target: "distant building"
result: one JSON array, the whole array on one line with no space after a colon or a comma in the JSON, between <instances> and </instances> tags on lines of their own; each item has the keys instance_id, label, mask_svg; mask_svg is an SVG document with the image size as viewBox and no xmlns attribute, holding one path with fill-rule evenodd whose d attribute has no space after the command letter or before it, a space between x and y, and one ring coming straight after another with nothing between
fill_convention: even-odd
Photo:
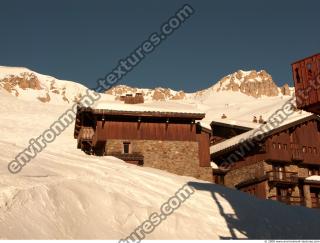
<instances>
[{"instance_id":1,"label":"distant building","mask_svg":"<svg viewBox=\"0 0 320 243\"><path fill-rule=\"evenodd\" d=\"M202 126L196 122L203 119L205 114L201 113L173 112L149 110L142 111L122 110L113 109L109 107L106 109L97 109L78 107L74 135L78 142L78 148L89 154L101 156L107 155L114 156L129 163L161 169L181 175L190 176L208 181L212 181L212 170L210 166L210 155L209 151L211 134L211 130Z\"/></svg>"},{"instance_id":2,"label":"distant building","mask_svg":"<svg viewBox=\"0 0 320 243\"><path fill-rule=\"evenodd\" d=\"M245 132L238 129L239 133L235 132L233 137L212 145L210 149L211 158L214 163L213 170L214 182L249 193L263 199L268 199L277 200L292 205L303 205L309 207L320 208L320 120L318 116L314 115L309 115L302 118L294 119L276 128L257 133L258 129L252 129ZM220 137L224 137L223 135L232 133L234 128L228 127ZM213 137L217 135L217 131L213 131Z\"/></svg>"},{"instance_id":3,"label":"distant building","mask_svg":"<svg viewBox=\"0 0 320 243\"><path fill-rule=\"evenodd\" d=\"M210 125L211 126L212 134L211 141L211 145L219 143L233 137L248 131L251 130L252 130L252 128L245 126L237 124L228 123L226 122L212 121Z\"/></svg>"},{"instance_id":4,"label":"distant building","mask_svg":"<svg viewBox=\"0 0 320 243\"><path fill-rule=\"evenodd\" d=\"M126 104L139 104L144 103L144 97L142 93L136 93L134 97L133 94L129 94L123 95L120 96L119 100L124 102Z\"/></svg>"}]
</instances>

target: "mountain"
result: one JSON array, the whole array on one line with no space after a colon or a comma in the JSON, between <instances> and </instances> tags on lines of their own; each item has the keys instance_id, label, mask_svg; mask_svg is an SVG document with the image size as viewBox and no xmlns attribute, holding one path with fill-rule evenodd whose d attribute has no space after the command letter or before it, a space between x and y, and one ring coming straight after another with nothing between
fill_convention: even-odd
<instances>
[{"instance_id":1,"label":"mountain","mask_svg":"<svg viewBox=\"0 0 320 243\"><path fill-rule=\"evenodd\" d=\"M107 91L104 97L110 100L119 100L121 96L128 94L142 93L146 101L190 100L197 99L202 99L211 94L225 91L238 92L256 98L266 97L287 96L293 95L293 89L286 84L282 87L277 87L270 74L263 70L258 72L254 70L252 71L244 71L240 70L232 74L226 76L209 88L192 93L187 93L182 90L176 91L169 88L161 88L159 87L154 89L138 88L122 85L116 86ZM60 80L50 76L40 74L26 68L14 67L8 67L0 66L0 86L16 97L26 100L31 100L35 99L43 103L64 104L69 104L78 101L85 92L87 88L79 83L64 80Z\"/></svg>"},{"instance_id":2,"label":"mountain","mask_svg":"<svg viewBox=\"0 0 320 243\"><path fill-rule=\"evenodd\" d=\"M278 87L273 80L271 75L264 70L258 71L254 70L250 71L245 71L239 70L236 72L231 74L224 77L214 85L210 88L202 91L197 92L197 95L200 96L204 93L209 92L216 92L227 91L240 92L247 95L252 97L259 98L263 96L272 97L283 95L293 95L293 88L289 88L288 83L281 87Z\"/></svg>"},{"instance_id":3,"label":"mountain","mask_svg":"<svg viewBox=\"0 0 320 243\"><path fill-rule=\"evenodd\" d=\"M192 93L186 93L183 91L177 91L167 88L157 88L153 89L135 88L124 85L118 85L102 94L98 103L105 102L108 104L115 103L116 106L121 106L120 96L130 93L142 93L144 96L145 103L137 105L140 110L149 109L153 109L190 110L204 112L206 115L202 122L204 126L208 126L213 120L222 121L226 123L239 124L249 127L256 127L259 125L253 122L253 117L262 117L265 121L274 112L278 109L294 95L293 89L287 85L281 87L277 87L269 74L264 71L242 71L240 70L223 78L215 84L207 89ZM36 101L42 103L68 106L79 100L82 95L86 92L87 88L80 84L71 81L59 80L53 77L40 74L26 68L14 67L6 67L0 66L0 90L2 89L21 100L28 101ZM304 115L303 111L297 111L293 114L300 115Z\"/></svg>"},{"instance_id":4,"label":"mountain","mask_svg":"<svg viewBox=\"0 0 320 243\"><path fill-rule=\"evenodd\" d=\"M80 84L70 81L63 80L59 80L51 76L43 75L33 71L26 68L14 67L8 67L0 66L0 87L1 87L13 95L19 98L26 100L37 100L44 103L62 104L65 103L67 104L75 102L84 94L87 88Z\"/></svg>"},{"instance_id":5,"label":"mountain","mask_svg":"<svg viewBox=\"0 0 320 243\"><path fill-rule=\"evenodd\" d=\"M11 95L4 90L0 90L0 135L0 239L109 239L118 240L129 235L155 212L160 212L160 207L172 197L185 183L194 188L194 192L178 209L168 216L147 236L147 240L158 239L207 239L205 240L236 238L267 239L319 239L320 235L319 227L320 223L319 213L314 209L286 205L275 201L258 199L245 193L184 176L179 176L155 169L135 166L111 157L98 157L85 154L76 148L77 142L73 137L74 124L70 126L24 167L20 173L13 175L8 173L7 164L29 145L30 138L36 138L46 130L62 114L66 111L66 106L54 105L50 102L44 103L36 99L24 100ZM213 113L220 115L222 108L231 119L233 116L243 120L242 115L255 109L266 112L281 100L278 96L258 99L236 92L223 91L213 94L203 103L195 101L186 102L178 101L157 101L144 104L146 109L150 106L185 108L192 107L205 110L216 109ZM21 88L20 92L28 92L33 90ZM67 85L66 90L71 87Z\"/></svg>"},{"instance_id":6,"label":"mountain","mask_svg":"<svg viewBox=\"0 0 320 243\"><path fill-rule=\"evenodd\" d=\"M265 70L257 71L254 70L250 71L244 71L240 70L224 77L211 87L207 89L198 91L194 93L187 93L183 91L177 91L167 88L161 88L149 89L137 88L124 85L119 85L112 88L105 93L116 96L117 101L122 96L128 94L142 93L146 101L147 100L179 100L199 98L210 93L214 93L224 91L229 91L238 92L257 98L264 96L271 97L282 95L289 96L293 95L293 88L289 88L288 83L281 87L278 87L273 80L270 74L268 74Z\"/></svg>"}]
</instances>

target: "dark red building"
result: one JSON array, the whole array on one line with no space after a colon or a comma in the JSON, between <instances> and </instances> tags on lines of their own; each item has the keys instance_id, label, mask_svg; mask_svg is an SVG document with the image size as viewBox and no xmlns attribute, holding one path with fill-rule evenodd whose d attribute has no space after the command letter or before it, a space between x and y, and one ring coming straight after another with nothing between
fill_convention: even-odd
<instances>
[{"instance_id":1,"label":"dark red building","mask_svg":"<svg viewBox=\"0 0 320 243\"><path fill-rule=\"evenodd\" d=\"M293 78L295 86L295 90L296 98L297 108L320 115L320 53L312 56L298 61L292 64L292 68Z\"/></svg>"}]
</instances>

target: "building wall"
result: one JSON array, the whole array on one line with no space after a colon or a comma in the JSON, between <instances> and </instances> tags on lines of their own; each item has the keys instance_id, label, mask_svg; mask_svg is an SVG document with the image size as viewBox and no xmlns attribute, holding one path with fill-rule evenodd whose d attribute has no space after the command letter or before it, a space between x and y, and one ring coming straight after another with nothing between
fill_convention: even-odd
<instances>
[{"instance_id":1,"label":"building wall","mask_svg":"<svg viewBox=\"0 0 320 243\"><path fill-rule=\"evenodd\" d=\"M264 176L265 166L266 163L264 161L260 161L253 164L246 165L241 167L234 168L226 174L224 180L227 187L235 188L236 185L240 183L245 181L250 180Z\"/></svg>"},{"instance_id":2,"label":"building wall","mask_svg":"<svg viewBox=\"0 0 320 243\"><path fill-rule=\"evenodd\" d=\"M209 167L210 165L210 136L212 135L206 132L203 131L198 134L196 134L196 138L199 144L199 166L204 167Z\"/></svg>"},{"instance_id":3,"label":"building wall","mask_svg":"<svg viewBox=\"0 0 320 243\"><path fill-rule=\"evenodd\" d=\"M123 153L123 142L130 141L131 153L141 153L144 157L144 166L146 166L168 171L179 175L190 176L204 180L212 181L212 171L211 167L199 167L199 145L197 141L171 141L149 140L134 140L112 139L108 139L106 145L106 155L114 153Z\"/></svg>"},{"instance_id":4,"label":"building wall","mask_svg":"<svg viewBox=\"0 0 320 243\"><path fill-rule=\"evenodd\" d=\"M320 126L318 121L312 120L291 128L290 129L274 135L267 139L266 143L267 153L267 158L275 160L280 159L284 161L291 161L292 157L297 157L303 159L303 164L309 164L320 165Z\"/></svg>"},{"instance_id":5,"label":"building wall","mask_svg":"<svg viewBox=\"0 0 320 243\"><path fill-rule=\"evenodd\" d=\"M265 173L274 169L272 163L268 163L263 161L261 161L254 164L250 164L245 166L239 167L234 168L226 174L224 180L227 187L235 188L236 185L242 182L260 178L267 174ZM276 187L272 187L267 183L260 183L260 182L255 185L245 187L240 190L244 191L246 190L248 191L257 190L257 196L262 196L262 187L265 187L265 197L268 198L274 197L277 195L277 191ZM285 166L285 172L297 172L299 177L308 177L308 169L300 166L291 164ZM292 196L297 197L302 196L299 189L298 185L292 188ZM251 186L255 186L254 188Z\"/></svg>"},{"instance_id":6,"label":"building wall","mask_svg":"<svg viewBox=\"0 0 320 243\"><path fill-rule=\"evenodd\" d=\"M196 125L189 123L178 123L154 122L145 122L129 121L129 117L127 121L108 121L104 122L98 121L96 128L96 134L99 139L105 141L111 139L152 140L175 141L196 141Z\"/></svg>"},{"instance_id":7,"label":"building wall","mask_svg":"<svg viewBox=\"0 0 320 243\"><path fill-rule=\"evenodd\" d=\"M261 182L241 188L240 191L248 193L251 195L255 196L262 199L266 199L267 197L267 193L266 189L268 185L267 186L267 181L261 181Z\"/></svg>"}]
</instances>

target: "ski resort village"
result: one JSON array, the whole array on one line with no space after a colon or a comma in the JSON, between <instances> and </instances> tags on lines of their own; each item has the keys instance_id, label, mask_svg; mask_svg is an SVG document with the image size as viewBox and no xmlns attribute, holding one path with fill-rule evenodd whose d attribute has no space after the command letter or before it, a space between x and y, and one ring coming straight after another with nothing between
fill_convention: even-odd
<instances>
[{"instance_id":1,"label":"ski resort village","mask_svg":"<svg viewBox=\"0 0 320 243\"><path fill-rule=\"evenodd\" d=\"M276 200L289 205L299 205L311 208L320 208L320 118L320 91L308 84L310 80L316 81L317 75L320 71L320 55L316 55L293 64L293 72L298 94L309 88L310 97L298 96L298 107L295 102L286 102L269 117L256 114L250 120L245 122L232 120L224 113L219 117L211 119L207 116L206 122L202 122L206 115L198 110L166 109L132 105L144 103L143 91L135 94L119 92L118 100L125 105L98 104L94 107L84 108L79 107L75 125L74 136L77 140L77 146L86 153L99 156L110 155L133 164L161 169L180 175L189 176L243 191L262 199ZM229 83L224 88L222 80L220 89L230 87L234 89L237 82L241 82L242 71L229 78ZM251 86L247 87L240 83L240 90L250 90ZM299 108L303 108L311 112L306 114ZM257 93L253 88L253 95ZM117 88L113 91L117 94Z\"/></svg>"},{"instance_id":2,"label":"ski resort village","mask_svg":"<svg viewBox=\"0 0 320 243\"><path fill-rule=\"evenodd\" d=\"M315 86L320 84L320 54L292 63L292 74L295 88L287 85L278 88L268 71L247 71L239 70L213 82L211 87L192 93L164 88L147 89L118 85L102 93L99 100L90 105L81 104L81 100L88 88L75 82L56 79L25 68L0 66L0 132L0 160L1 164L0 191L0 239L126 239L145 220L182 187L192 188L193 192L180 206L150 233L143 235L148 239L235 239L246 238L261 239L265 238L282 239L294 238L303 239L320 238L320 89ZM42 150L37 152L27 163L22 154L31 154L40 134L47 130L74 104L76 108L72 123ZM14 160L18 163L24 162L23 168L16 173L10 173L9 162Z\"/></svg>"}]
</instances>

